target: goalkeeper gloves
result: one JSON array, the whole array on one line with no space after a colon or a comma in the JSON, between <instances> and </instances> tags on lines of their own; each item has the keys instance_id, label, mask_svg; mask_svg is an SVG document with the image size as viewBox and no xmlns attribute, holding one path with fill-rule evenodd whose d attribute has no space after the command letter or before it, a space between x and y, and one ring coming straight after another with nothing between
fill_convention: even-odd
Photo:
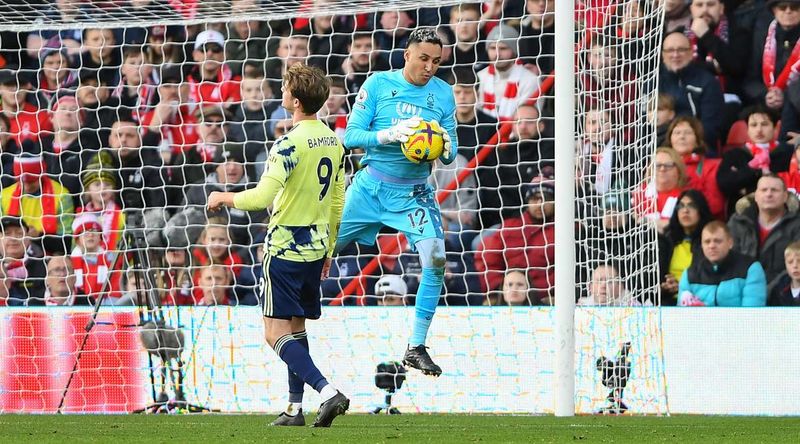
<instances>
[{"instance_id":1,"label":"goalkeeper gloves","mask_svg":"<svg viewBox=\"0 0 800 444\"><path fill-rule=\"evenodd\" d=\"M420 117L415 116L415 117L400 121L395 125L387 129L378 131L377 136L379 144L387 144L399 142L403 143L407 141L410 135L414 134L414 128L420 124L422 120Z\"/></svg>"},{"instance_id":2,"label":"goalkeeper gloves","mask_svg":"<svg viewBox=\"0 0 800 444\"><path fill-rule=\"evenodd\" d=\"M447 159L451 158L452 151L452 147L451 138L447 130L443 129L437 121L433 121L434 124L442 129L442 138L444 143L443 148L442 156Z\"/></svg>"}]
</instances>

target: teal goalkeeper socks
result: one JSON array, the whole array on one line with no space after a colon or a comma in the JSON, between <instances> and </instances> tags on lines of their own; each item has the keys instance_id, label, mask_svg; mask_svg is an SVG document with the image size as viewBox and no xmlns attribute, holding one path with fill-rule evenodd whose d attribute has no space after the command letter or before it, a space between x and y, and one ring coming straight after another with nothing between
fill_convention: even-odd
<instances>
[{"instance_id":1,"label":"teal goalkeeper socks","mask_svg":"<svg viewBox=\"0 0 800 444\"><path fill-rule=\"evenodd\" d=\"M415 308L415 319L411 336L408 345L412 347L425 344L427 334L438 304L444 280L444 272L443 268L423 268L422 270L420 282L416 297Z\"/></svg>"}]
</instances>

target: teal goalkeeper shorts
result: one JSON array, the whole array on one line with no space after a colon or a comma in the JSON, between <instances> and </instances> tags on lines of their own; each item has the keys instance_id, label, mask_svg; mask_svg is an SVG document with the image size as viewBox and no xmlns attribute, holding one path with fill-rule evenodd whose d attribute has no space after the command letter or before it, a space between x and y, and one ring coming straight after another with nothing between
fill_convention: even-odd
<instances>
[{"instance_id":1,"label":"teal goalkeeper shorts","mask_svg":"<svg viewBox=\"0 0 800 444\"><path fill-rule=\"evenodd\" d=\"M353 241L367 245L373 245L381 228L387 226L402 232L407 238L414 251L416 243L422 240L434 238L444 239L440 209L435 199L433 188L425 182L419 183L391 183L397 179L377 172L367 167L357 172L353 181L346 194L344 208L337 243L339 250Z\"/></svg>"}]
</instances>

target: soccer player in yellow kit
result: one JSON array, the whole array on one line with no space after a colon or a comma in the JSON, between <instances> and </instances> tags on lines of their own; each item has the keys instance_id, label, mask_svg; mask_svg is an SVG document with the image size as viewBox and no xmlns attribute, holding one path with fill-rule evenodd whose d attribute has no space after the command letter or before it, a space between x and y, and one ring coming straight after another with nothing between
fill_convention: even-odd
<instances>
[{"instance_id":1,"label":"soccer player in yellow kit","mask_svg":"<svg viewBox=\"0 0 800 444\"><path fill-rule=\"evenodd\" d=\"M344 414L349 407L349 400L326 380L310 357L305 327L305 319L317 319L321 316L320 281L328 276L344 202L344 174L343 165L344 149L334 132L315 116L329 96L329 81L319 69L295 64L284 74L282 90L282 106L292 114L293 128L276 141L269 154L267 168L256 188L236 193L212 192L208 200L208 209L213 210L225 206L250 211L266 209L272 203L273 209L265 241L264 276L261 283L266 340L287 365L289 372L289 407L274 421L272 425L303 426L305 422L302 412L302 399L304 383L310 384L323 398L314 427L328 427L336 416Z\"/></svg>"}]
</instances>

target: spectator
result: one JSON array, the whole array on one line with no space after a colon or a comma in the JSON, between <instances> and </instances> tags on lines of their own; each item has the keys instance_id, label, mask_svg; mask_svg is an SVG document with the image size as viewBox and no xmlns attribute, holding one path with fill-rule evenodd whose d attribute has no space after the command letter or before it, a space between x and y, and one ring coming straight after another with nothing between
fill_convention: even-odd
<instances>
[{"instance_id":1,"label":"spectator","mask_svg":"<svg viewBox=\"0 0 800 444\"><path fill-rule=\"evenodd\" d=\"M241 101L239 81L240 77L234 73L224 62L225 58L224 52L225 42L224 37L220 32L213 30L206 30L196 36L192 56L196 65L188 75L187 80L190 86L190 97L192 102L199 107L221 103L227 107L233 103Z\"/></svg>"},{"instance_id":2,"label":"spectator","mask_svg":"<svg viewBox=\"0 0 800 444\"><path fill-rule=\"evenodd\" d=\"M186 188L186 199L184 205L202 208L206 207L208 195L213 191L236 192L246 189L251 182L245 172L245 161L241 144L227 143L212 161L216 166L212 173L208 175L204 181L190 184ZM248 212L235 209L223 210L230 222L230 228L233 239L238 243L251 239L248 230L253 220L261 220L269 214L265 211L257 212Z\"/></svg>"},{"instance_id":3,"label":"spectator","mask_svg":"<svg viewBox=\"0 0 800 444\"><path fill-rule=\"evenodd\" d=\"M487 52L490 63L486 68L478 72L479 84L479 98L481 109L500 120L510 120L519 106L527 102L533 94L539 87L539 80L537 76L515 62L518 55L517 45L519 37L519 33L507 25L498 25L490 32L486 39Z\"/></svg>"},{"instance_id":4,"label":"spectator","mask_svg":"<svg viewBox=\"0 0 800 444\"><path fill-rule=\"evenodd\" d=\"M674 211L664 232L659 234L658 239L660 288L661 292L661 305L677 305L678 284L684 272L690 265L694 257L699 255L702 229L713 219L704 196L697 190L690 189L684 191L680 194Z\"/></svg>"},{"instance_id":5,"label":"spectator","mask_svg":"<svg viewBox=\"0 0 800 444\"><path fill-rule=\"evenodd\" d=\"M183 165L200 163L197 151L192 149L198 142L197 118L190 112L189 99L189 84L183 81L184 74L181 65L162 65L159 74L161 81L157 89L159 97L158 104L144 116L141 123L147 132L147 136L160 140L160 153L164 164L174 166L167 169L168 184L181 186L195 178L191 171L184 171Z\"/></svg>"},{"instance_id":6,"label":"spectator","mask_svg":"<svg viewBox=\"0 0 800 444\"><path fill-rule=\"evenodd\" d=\"M125 215L117 199L118 186L117 177L113 169L103 169L100 165L90 164L82 174L85 204L80 213L85 214L91 214L98 219L101 229L103 248L111 254L115 254L124 249L123 234L125 227Z\"/></svg>"},{"instance_id":7,"label":"spectator","mask_svg":"<svg viewBox=\"0 0 800 444\"><path fill-rule=\"evenodd\" d=\"M236 304L233 292L233 275L230 269L224 265L213 263L202 266L194 273L198 276L197 281L192 293L192 302L184 301L182 305L193 302L194 305L208 306L231 305Z\"/></svg>"},{"instance_id":8,"label":"spectator","mask_svg":"<svg viewBox=\"0 0 800 444\"><path fill-rule=\"evenodd\" d=\"M281 91L283 75L289 67L299 63L305 63L309 53L308 47L309 43L309 37L305 35L295 34L280 37L276 55L265 62L264 72L270 86L271 91L276 92Z\"/></svg>"},{"instance_id":9,"label":"spectator","mask_svg":"<svg viewBox=\"0 0 800 444\"><path fill-rule=\"evenodd\" d=\"M7 292L6 298L0 297L0 305L17 306L39 306L44 305L45 281L46 271L42 252L38 247L31 243L30 238L26 233L29 229L24 220L18 217L6 216L0 218L0 257L2 261L0 268L0 296Z\"/></svg>"},{"instance_id":10,"label":"spectator","mask_svg":"<svg viewBox=\"0 0 800 444\"><path fill-rule=\"evenodd\" d=\"M673 148L682 157L687 170L688 186L702 192L707 199L712 213L716 219L725 220L726 203L724 195L720 189L717 180L717 175L721 160L708 158L706 152L708 148L704 143L703 128L700 121L694 118L685 116L679 116L672 123L667 131L667 140L666 145Z\"/></svg>"},{"instance_id":11,"label":"spectator","mask_svg":"<svg viewBox=\"0 0 800 444\"><path fill-rule=\"evenodd\" d=\"M77 72L71 67L68 53L66 47L59 36L54 36L45 43L39 56L40 65L41 69L38 80L38 93L48 101L51 101L54 95L62 88L69 87L77 83Z\"/></svg>"},{"instance_id":12,"label":"spectator","mask_svg":"<svg viewBox=\"0 0 800 444\"><path fill-rule=\"evenodd\" d=\"M228 40L225 45L225 58L234 75L246 76L244 71L249 61L261 63L267 59L267 42L270 32L268 22L257 20L238 20L226 23ZM259 8L256 0L239 0L231 2L231 13L235 15L247 15L258 12Z\"/></svg>"},{"instance_id":13,"label":"spectator","mask_svg":"<svg viewBox=\"0 0 800 444\"><path fill-rule=\"evenodd\" d=\"M656 120L657 126L657 146L664 146L666 142L666 136L667 130L676 116L675 107L675 102L671 96L666 94L660 93L658 96L658 100Z\"/></svg>"},{"instance_id":14,"label":"spectator","mask_svg":"<svg viewBox=\"0 0 800 444\"><path fill-rule=\"evenodd\" d=\"M102 76L97 69L85 68L79 71L80 83L74 95L83 114L83 125L87 130L91 139L91 146L107 146L110 128L117 117L120 105L119 98L111 96L111 89L107 80L108 76Z\"/></svg>"},{"instance_id":15,"label":"spectator","mask_svg":"<svg viewBox=\"0 0 800 444\"><path fill-rule=\"evenodd\" d=\"M242 256L233 248L227 220L223 217L210 217L208 222L197 241L192 251L193 265L198 266L205 266L211 264L221 264L229 268L233 273L234 282L237 281L243 269L247 265ZM193 280L196 286L200 283L200 276L198 272L193 273Z\"/></svg>"},{"instance_id":16,"label":"spectator","mask_svg":"<svg viewBox=\"0 0 800 444\"><path fill-rule=\"evenodd\" d=\"M546 75L551 73L554 69L555 39L554 13L555 1L551 0L527 0L526 5L527 14L522 19L520 23L521 34L519 43L520 51L520 58L527 68Z\"/></svg>"},{"instance_id":17,"label":"spectator","mask_svg":"<svg viewBox=\"0 0 800 444\"><path fill-rule=\"evenodd\" d=\"M149 61L147 54L141 46L125 46L123 49L122 64L120 68L120 80L110 96L118 98L121 108L128 110L140 121L154 103L157 90L157 82L155 78L153 66Z\"/></svg>"},{"instance_id":18,"label":"spectator","mask_svg":"<svg viewBox=\"0 0 800 444\"><path fill-rule=\"evenodd\" d=\"M45 288L43 297L45 306L82 306L91 305L91 301L86 297L78 294L76 287L76 276L71 262L67 256L61 255L58 255L47 258L46 263L46 269Z\"/></svg>"},{"instance_id":19,"label":"spectator","mask_svg":"<svg viewBox=\"0 0 800 444\"><path fill-rule=\"evenodd\" d=\"M522 203L522 196L518 186L529 182L554 163L554 149L551 141L543 137L541 133L545 128L544 122L540 117L538 109L529 105L519 106L515 114L513 138L509 142L498 147L479 167L477 175L479 185L478 192L481 210L480 216L484 227L488 227L498 222L501 215L506 216L517 209Z\"/></svg>"},{"instance_id":20,"label":"spectator","mask_svg":"<svg viewBox=\"0 0 800 444\"><path fill-rule=\"evenodd\" d=\"M784 253L785 269L775 280L769 288L768 306L800 306L800 241L795 241L786 246Z\"/></svg>"},{"instance_id":21,"label":"spectator","mask_svg":"<svg viewBox=\"0 0 800 444\"><path fill-rule=\"evenodd\" d=\"M0 111L0 188L4 188L14 183L15 178L13 174L13 159L20 154L20 149L15 140L11 138L10 127L10 123L8 117Z\"/></svg>"},{"instance_id":22,"label":"spectator","mask_svg":"<svg viewBox=\"0 0 800 444\"><path fill-rule=\"evenodd\" d=\"M740 97L742 84L746 70L746 65L741 62L748 59L752 38L747 31L738 27L732 14L729 18L725 13L725 4L723 0L690 0L690 10L692 18L691 25L687 27L685 32L690 40L694 62L705 68L711 74L717 77L724 92L729 93L726 97L726 108L731 108L728 115L735 116L734 110L738 110L742 106Z\"/></svg>"},{"instance_id":23,"label":"spectator","mask_svg":"<svg viewBox=\"0 0 800 444\"><path fill-rule=\"evenodd\" d=\"M472 305L472 294L480 293L480 287L476 275L472 258L472 253L464 254L460 253L464 250L463 246L469 243L462 243L456 238L454 244L452 236L448 236L445 243L446 259L444 274L444 284L439 304L451 306ZM408 247L399 256L394 266L389 268L393 273L405 276L405 281L408 286L408 294L416 294L419 287L419 277L422 271L422 266L418 255L411 253Z\"/></svg>"},{"instance_id":24,"label":"spectator","mask_svg":"<svg viewBox=\"0 0 800 444\"><path fill-rule=\"evenodd\" d=\"M627 287L633 289L637 295L637 301L642 302L655 299L652 288L657 285L649 275L643 271L649 263L647 258L650 253L647 246L643 246L638 233L644 228L639 226L631 210L630 194L625 190L613 190L603 195L599 202L600 210L597 218L593 215L583 219L577 229L578 238L576 255L579 265L576 269L576 282L589 282L593 268L599 263L613 263L618 271L623 274L628 282ZM585 293L586 288L575 288ZM578 293L578 297L586 295Z\"/></svg>"},{"instance_id":25,"label":"spectator","mask_svg":"<svg viewBox=\"0 0 800 444\"><path fill-rule=\"evenodd\" d=\"M231 119L229 114L220 106L212 105L196 109L195 113L195 117L199 123L197 130L199 138L198 142L194 149L199 155L198 160L202 163L212 162L215 157L221 152L223 143L229 138L226 136L227 124ZM198 175L195 179L200 179L203 177Z\"/></svg>"},{"instance_id":26,"label":"spectator","mask_svg":"<svg viewBox=\"0 0 800 444\"><path fill-rule=\"evenodd\" d=\"M394 274L387 274L378 279L374 287L377 305L382 306L405 306L409 305L407 300L409 296L408 288L402 276Z\"/></svg>"},{"instance_id":27,"label":"spectator","mask_svg":"<svg viewBox=\"0 0 800 444\"><path fill-rule=\"evenodd\" d=\"M163 262L156 272L155 283L163 305L180 305L181 301L188 301L192 296L193 285L188 252L189 244L186 232L179 232L167 237L167 243L162 257Z\"/></svg>"},{"instance_id":28,"label":"spectator","mask_svg":"<svg viewBox=\"0 0 800 444\"><path fill-rule=\"evenodd\" d=\"M341 76L331 77L330 92L329 97L325 104L318 113L319 118L323 121L338 135L340 139L343 139L347 121L347 116L349 112L347 105L347 94L345 82Z\"/></svg>"},{"instance_id":29,"label":"spectator","mask_svg":"<svg viewBox=\"0 0 800 444\"><path fill-rule=\"evenodd\" d=\"M358 244L354 242L344 247L333 260L330 271L329 278L322 281L321 286L323 298L323 302L328 302L336 298L345 287L349 285L351 281L359 275L361 270L366 266L372 255L377 254L377 249L373 246L366 246ZM363 280L359 282L359 291L364 294L370 291L374 286L377 281L377 277L370 275L366 275ZM344 303L351 303L356 298L344 297Z\"/></svg>"},{"instance_id":30,"label":"spectator","mask_svg":"<svg viewBox=\"0 0 800 444\"><path fill-rule=\"evenodd\" d=\"M81 47L84 51L78 55L74 65L79 67L80 70L88 69L93 70L97 75L96 80L100 83L108 85L114 85L118 83L118 71L121 64L121 59L118 45L112 29L108 28L88 28L83 31L83 39Z\"/></svg>"},{"instance_id":31,"label":"spectator","mask_svg":"<svg viewBox=\"0 0 800 444\"><path fill-rule=\"evenodd\" d=\"M784 182L788 189L792 194L797 195L800 193L800 170L797 165L800 165L800 145L795 149L795 153L790 165L789 171L782 172L777 174Z\"/></svg>"},{"instance_id":32,"label":"spectator","mask_svg":"<svg viewBox=\"0 0 800 444\"><path fill-rule=\"evenodd\" d=\"M587 109L599 109L613 113L612 120L617 122L622 121L632 121L637 118L636 99L637 95L636 82L629 70L620 68L626 59L618 57L619 47L615 44L607 44L603 38L597 38L591 41L591 48L587 55L585 63L586 69L582 69L579 80L582 90L582 105Z\"/></svg>"},{"instance_id":33,"label":"spectator","mask_svg":"<svg viewBox=\"0 0 800 444\"><path fill-rule=\"evenodd\" d=\"M666 32L670 33L677 30L689 28L692 21L691 11L689 9L689 3L685 0L663 0L665 13L664 26Z\"/></svg>"},{"instance_id":34,"label":"spectator","mask_svg":"<svg viewBox=\"0 0 800 444\"><path fill-rule=\"evenodd\" d=\"M694 257L690 266L684 273L679 284L679 306L741 306L750 307L766 305L767 285L763 268L756 259L742 254L733 249L734 240L728 227L721 221L712 221L703 228L701 241L702 249L702 256L698 255Z\"/></svg>"},{"instance_id":35,"label":"spectator","mask_svg":"<svg viewBox=\"0 0 800 444\"><path fill-rule=\"evenodd\" d=\"M120 252L113 254L109 254L103 245L103 228L97 216L91 213L83 213L74 218L72 229L75 242L75 246L69 256L76 274L76 282L75 286L78 293L94 299L104 296L116 299L120 297L119 290L119 273L114 272Z\"/></svg>"},{"instance_id":36,"label":"spectator","mask_svg":"<svg viewBox=\"0 0 800 444\"><path fill-rule=\"evenodd\" d=\"M588 195L596 194L601 195L613 188L619 188L624 185L620 182L623 178L613 172L622 170L623 160L621 156L618 138L610 112L599 108L595 104L584 113L583 138L582 145L578 147L579 156L576 160L578 164L579 174L582 179L582 185L588 188L584 192Z\"/></svg>"},{"instance_id":37,"label":"spectator","mask_svg":"<svg viewBox=\"0 0 800 444\"><path fill-rule=\"evenodd\" d=\"M345 59L342 65L342 73L344 74L347 88L349 105L352 106L361 87L368 77L372 72L389 70L389 66L383 59L379 58L375 46L374 37L371 32L357 32L353 34L349 50L349 57Z\"/></svg>"},{"instance_id":38,"label":"spectator","mask_svg":"<svg viewBox=\"0 0 800 444\"><path fill-rule=\"evenodd\" d=\"M471 69L462 68L455 70L452 83L456 106L457 131L459 146L459 154L463 155L467 160L472 160L480 146L487 144L492 137L497 133L497 119L486 113L477 107L477 78Z\"/></svg>"},{"instance_id":39,"label":"spectator","mask_svg":"<svg viewBox=\"0 0 800 444\"><path fill-rule=\"evenodd\" d=\"M464 250L460 246L464 230L472 230L475 226L478 204L477 186L475 176L470 174L461 182L457 184L454 190L440 205L443 226L447 232L446 235L452 243L459 246L459 251ZM438 162L433 165L433 172L428 178L428 182L434 189L441 190L457 179L460 171L464 169L468 162L462 155L458 154L454 162L447 165ZM468 240L463 243L469 245Z\"/></svg>"},{"instance_id":40,"label":"spectator","mask_svg":"<svg viewBox=\"0 0 800 444\"><path fill-rule=\"evenodd\" d=\"M130 114L120 113L119 120L112 125L109 140L109 150L104 152L111 157L104 162L92 158L84 163L84 167L93 164L98 165L102 168L114 168L118 176L114 181L118 186L123 210L128 212L132 209L163 208L167 203L165 184L162 174L167 174L163 169L163 162L153 142L153 138L147 136L143 139L140 134L139 127L133 120Z\"/></svg>"},{"instance_id":41,"label":"spectator","mask_svg":"<svg viewBox=\"0 0 800 444\"><path fill-rule=\"evenodd\" d=\"M177 65L183 64L186 60L184 45L186 43L185 26L177 26L155 25L148 29L145 50L149 61L155 66L176 64ZM164 79L159 77L158 80L163 83ZM157 70L153 72L157 75L160 73Z\"/></svg>"},{"instance_id":42,"label":"spectator","mask_svg":"<svg viewBox=\"0 0 800 444\"><path fill-rule=\"evenodd\" d=\"M241 80L241 91L242 103L234 106L232 120L228 127L228 134L231 141L244 143L245 161L254 162L259 155L264 154L265 145L270 138L269 127L267 120L280 104L280 100L273 100L274 96L261 70L252 70ZM247 171L252 178L256 179L261 176L256 176L254 170Z\"/></svg>"},{"instance_id":43,"label":"spectator","mask_svg":"<svg viewBox=\"0 0 800 444\"><path fill-rule=\"evenodd\" d=\"M33 88L26 72L19 70L15 67L6 66L5 68L0 68L0 107L10 123L9 133L19 147L26 141L37 142L42 134L52 131L52 127L47 110L41 109L33 101L38 101L33 93Z\"/></svg>"},{"instance_id":44,"label":"spectator","mask_svg":"<svg viewBox=\"0 0 800 444\"><path fill-rule=\"evenodd\" d=\"M80 160L81 152L85 150L85 153L96 152L99 148L97 137L91 130L84 127L85 113L81 110L75 97L70 94L54 96L51 106L51 115L54 133L41 138L42 156L46 166L46 171L49 176L59 181L74 195L79 195L81 191L79 176L81 167Z\"/></svg>"},{"instance_id":45,"label":"spectator","mask_svg":"<svg viewBox=\"0 0 800 444\"><path fill-rule=\"evenodd\" d=\"M767 4L774 16L774 20L766 27L759 26L754 29L752 50L747 77L744 87L744 93L749 103L765 103L768 108L775 110L780 110L784 103L784 92L787 86L792 83L794 78L793 67L798 62L798 37L800 37L800 0L769 0Z\"/></svg>"},{"instance_id":46,"label":"spectator","mask_svg":"<svg viewBox=\"0 0 800 444\"><path fill-rule=\"evenodd\" d=\"M624 280L620 276L616 267L611 264L600 264L593 270L591 279L588 286L588 294L577 301L577 305L586 306L623 306L638 305L626 288Z\"/></svg>"},{"instance_id":47,"label":"spectator","mask_svg":"<svg viewBox=\"0 0 800 444\"><path fill-rule=\"evenodd\" d=\"M349 35L355 30L355 23L352 16L346 15L315 15L309 22L308 30L310 34L308 64L320 68L327 74L341 73L342 62L346 59L350 42ZM336 8L336 3L332 0L315 0L315 7Z\"/></svg>"},{"instance_id":48,"label":"spectator","mask_svg":"<svg viewBox=\"0 0 800 444\"><path fill-rule=\"evenodd\" d=\"M41 155L25 153L14 159L14 171L18 181L10 186L3 189L0 195L2 202L2 215L20 217L25 221L28 234L33 237L46 236L45 243L45 248L49 253L53 250L65 251L64 236L70 235L74 208L72 198L66 188L55 180L44 175L45 166Z\"/></svg>"},{"instance_id":49,"label":"spectator","mask_svg":"<svg viewBox=\"0 0 800 444\"><path fill-rule=\"evenodd\" d=\"M800 82L790 82L785 91L785 102L780 115L780 133L777 138L778 146L771 156L771 170L774 172L785 172L791 168L796 167L793 157L795 150L800 144Z\"/></svg>"},{"instance_id":50,"label":"spectator","mask_svg":"<svg viewBox=\"0 0 800 444\"><path fill-rule=\"evenodd\" d=\"M481 286L484 293L496 290L500 287L505 271L510 268L520 268L528 270L532 291L531 296L539 300L553 297L550 293L554 279L554 226L552 220L554 212L554 189L551 180L541 178L537 182L526 187L526 201L528 205L521 217L505 219L499 230L482 238L475 256L475 268L481 274Z\"/></svg>"},{"instance_id":51,"label":"spectator","mask_svg":"<svg viewBox=\"0 0 800 444\"><path fill-rule=\"evenodd\" d=\"M531 289L528 275L525 270L519 269L508 269L505 274L502 287L502 300L504 305L513 306L528 306L533 305L530 296Z\"/></svg>"},{"instance_id":52,"label":"spectator","mask_svg":"<svg viewBox=\"0 0 800 444\"><path fill-rule=\"evenodd\" d=\"M720 189L725 195L729 203L729 214L731 214L736 201L745 196L755 191L757 180L763 174L770 172L771 157L777 146L775 130L776 121L772 112L765 107L758 105L747 109L745 116L748 140L744 146L729 150L724 153L717 175L717 180Z\"/></svg>"},{"instance_id":53,"label":"spectator","mask_svg":"<svg viewBox=\"0 0 800 444\"><path fill-rule=\"evenodd\" d=\"M451 31L455 37L455 45L453 49L453 64L456 70L460 68L468 68L471 70L480 70L489 59L486 52L485 43L479 39L479 29L481 13L480 3L463 3L450 8L449 25Z\"/></svg>"},{"instance_id":54,"label":"spectator","mask_svg":"<svg viewBox=\"0 0 800 444\"><path fill-rule=\"evenodd\" d=\"M410 11L402 10L386 10L379 14L379 26L376 30L375 35L376 50L378 51L378 55L389 67L389 69L399 69L403 67L405 62L403 54L409 36L412 29L416 27L415 19Z\"/></svg>"},{"instance_id":55,"label":"spectator","mask_svg":"<svg viewBox=\"0 0 800 444\"><path fill-rule=\"evenodd\" d=\"M657 149L653 164L647 171L655 173L652 180L645 180L642 187L634 196L634 206L639 214L654 221L659 231L663 231L674 213L679 197L686 188L687 180L686 167L681 157L673 148L662 147ZM655 213L645 213L652 207L650 203L655 199Z\"/></svg>"},{"instance_id":56,"label":"spectator","mask_svg":"<svg viewBox=\"0 0 800 444\"><path fill-rule=\"evenodd\" d=\"M692 51L690 39L678 30L665 35L662 47L663 62L661 67L658 87L660 92L671 96L675 103L675 111L678 116L692 116L701 120L705 136L704 141L706 146L712 150L716 150L723 118L722 113L724 102L722 91L719 83L715 77L700 67L692 63Z\"/></svg>"},{"instance_id":57,"label":"spectator","mask_svg":"<svg viewBox=\"0 0 800 444\"><path fill-rule=\"evenodd\" d=\"M783 256L786 246L793 241L800 239L800 215L797 211L798 203L794 196L790 197L783 181L775 174L766 174L759 179L753 197L742 198L736 207L736 212L728 222L736 251L747 256L755 257L763 266L767 279L767 283L771 283L785 269Z\"/></svg>"}]
</instances>

